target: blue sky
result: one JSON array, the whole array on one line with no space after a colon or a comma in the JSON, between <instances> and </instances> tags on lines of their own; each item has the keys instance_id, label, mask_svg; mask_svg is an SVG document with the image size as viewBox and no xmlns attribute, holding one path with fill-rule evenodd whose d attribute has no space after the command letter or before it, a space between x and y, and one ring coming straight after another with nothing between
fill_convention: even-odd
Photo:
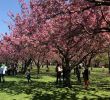
<instances>
[{"instance_id":1,"label":"blue sky","mask_svg":"<svg viewBox=\"0 0 110 100\"><path fill-rule=\"evenodd\" d=\"M8 25L4 22L7 21L7 22L11 20L10 19L7 14L9 11L10 10L14 12L12 13L16 13L20 12L20 6L18 0L0 0L0 34L3 33L7 33L5 32L9 33ZM25 0L26 2L30 0Z\"/></svg>"}]
</instances>

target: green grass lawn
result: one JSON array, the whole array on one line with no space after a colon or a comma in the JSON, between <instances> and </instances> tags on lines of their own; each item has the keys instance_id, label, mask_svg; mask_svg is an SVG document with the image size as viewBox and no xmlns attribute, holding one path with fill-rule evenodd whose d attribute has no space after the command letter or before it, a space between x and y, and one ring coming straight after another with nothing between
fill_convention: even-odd
<instances>
[{"instance_id":1,"label":"green grass lawn","mask_svg":"<svg viewBox=\"0 0 110 100\"><path fill-rule=\"evenodd\" d=\"M55 69L53 68L50 69L50 72L46 72L44 67L43 69L42 67L41 73L38 77L36 74L35 75L36 71L37 70L33 70L32 73L32 83L30 84L28 84L26 78L25 80L25 76L20 75L16 76L6 76L6 82L4 83L0 83L0 100L110 100L110 76L108 73L107 69L106 68L103 72L101 68L94 68L91 73L90 80L90 85L88 90L85 90L83 86L83 81L82 84L78 84L76 80L76 77L72 74L71 78L72 82L72 88L64 88L60 87L57 85L55 85L55 72L54 74Z\"/></svg>"}]
</instances>

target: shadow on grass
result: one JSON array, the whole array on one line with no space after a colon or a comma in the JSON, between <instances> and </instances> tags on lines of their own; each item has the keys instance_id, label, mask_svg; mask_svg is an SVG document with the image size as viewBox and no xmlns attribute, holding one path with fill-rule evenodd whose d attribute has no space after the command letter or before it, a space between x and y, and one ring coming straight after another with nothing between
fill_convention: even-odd
<instances>
[{"instance_id":1,"label":"shadow on grass","mask_svg":"<svg viewBox=\"0 0 110 100\"><path fill-rule=\"evenodd\" d=\"M33 95L33 99L31 100L71 100L71 98L75 98L73 99L75 100L76 96L76 93L72 90L68 88L63 88L59 86L61 85L55 85L55 83L53 82L42 82L32 81L32 83L28 84L27 81L17 81L19 82L13 81L8 81L4 83L0 83L0 91L3 92L11 94L18 94L16 95L23 93L27 94L31 94Z\"/></svg>"},{"instance_id":2,"label":"shadow on grass","mask_svg":"<svg viewBox=\"0 0 110 100\"><path fill-rule=\"evenodd\" d=\"M82 85L78 85L75 81L75 83L72 83L72 88L63 88L62 86L58 85L57 85L53 82L46 82L32 81L32 83L28 84L27 81L26 81L20 80L22 81L8 81L4 83L0 83L0 90L1 92L5 92L11 94L18 94L16 95L23 93L28 94L32 94L33 96L32 100L79 100L78 98L80 98L76 95L80 94L80 92L88 93L80 99L81 100L88 100L87 94L88 95L94 96L98 99L95 99L96 100L109 100L110 98L105 96L106 97L101 97L101 96L90 93L88 92L91 91L97 91L93 88L91 88L88 90L87 91L82 88ZM88 99L90 100L94 100L94 99Z\"/></svg>"}]
</instances>

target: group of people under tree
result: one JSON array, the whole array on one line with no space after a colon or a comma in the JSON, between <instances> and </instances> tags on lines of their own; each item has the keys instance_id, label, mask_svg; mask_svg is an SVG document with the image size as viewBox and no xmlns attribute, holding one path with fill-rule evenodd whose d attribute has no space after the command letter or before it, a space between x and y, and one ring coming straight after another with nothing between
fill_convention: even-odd
<instances>
[{"instance_id":1,"label":"group of people under tree","mask_svg":"<svg viewBox=\"0 0 110 100\"><path fill-rule=\"evenodd\" d=\"M7 75L10 75L11 72L9 71L12 71L12 74L14 75L18 74L16 72L12 70L12 69L16 68L14 66L11 70L10 67L8 69L6 65L5 67L5 64L0 64L0 83L3 82L4 84L5 80L5 75L7 72ZM30 69L28 69L25 74L26 76L26 78L29 84L31 82L31 78Z\"/></svg>"},{"instance_id":2,"label":"group of people under tree","mask_svg":"<svg viewBox=\"0 0 110 100\"><path fill-rule=\"evenodd\" d=\"M90 72L88 67L85 67L80 64L79 65L78 67L77 65L74 69L74 74L76 75L78 83L81 83L81 73L83 78L84 82L84 85L85 89L88 89L89 82L89 78ZM60 83L59 84L62 82L64 83L65 79L65 75L66 76L64 71L63 70L64 67L62 67L62 64L57 62L56 69L56 84ZM82 67L84 70L81 72Z\"/></svg>"},{"instance_id":3,"label":"group of people under tree","mask_svg":"<svg viewBox=\"0 0 110 100\"><path fill-rule=\"evenodd\" d=\"M9 66L7 70L7 74L10 75L16 76L18 72L18 67L12 66L13 65Z\"/></svg>"},{"instance_id":4,"label":"group of people under tree","mask_svg":"<svg viewBox=\"0 0 110 100\"><path fill-rule=\"evenodd\" d=\"M79 64L78 66L74 67L74 74L76 75L78 83L82 83L81 80L81 74L83 77L85 89L87 89L89 84L89 77L90 71L89 73L88 67L84 66L82 65L84 64ZM56 65L57 63L56 68L56 84L59 84L63 82L63 86L64 84L66 80L65 81L66 73L64 69L65 68L62 63L57 62ZM7 74L10 75L10 72L8 71L12 70L10 68L12 67L8 66L8 68L3 64L1 64L0 67L0 83L1 81L5 82L5 78L4 77L6 73L7 70ZM26 78L28 83L31 83L31 76L30 69L27 69L26 73L25 71ZM17 74L17 72L13 71L15 72L12 71L13 76L15 74ZM12 69L16 69L15 65L14 67L13 65ZM84 69L82 72L81 69Z\"/></svg>"}]
</instances>

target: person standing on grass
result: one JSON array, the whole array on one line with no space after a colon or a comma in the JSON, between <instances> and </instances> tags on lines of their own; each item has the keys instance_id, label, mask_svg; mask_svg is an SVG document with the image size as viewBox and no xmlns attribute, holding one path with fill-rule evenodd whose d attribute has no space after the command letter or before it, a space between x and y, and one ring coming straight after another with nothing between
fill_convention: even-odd
<instances>
[{"instance_id":1,"label":"person standing on grass","mask_svg":"<svg viewBox=\"0 0 110 100\"><path fill-rule=\"evenodd\" d=\"M0 64L0 84L2 80L3 68L2 69Z\"/></svg>"},{"instance_id":2,"label":"person standing on grass","mask_svg":"<svg viewBox=\"0 0 110 100\"><path fill-rule=\"evenodd\" d=\"M83 76L85 89L88 89L89 81L89 72L88 68L85 68L84 73L83 71Z\"/></svg>"},{"instance_id":3,"label":"person standing on grass","mask_svg":"<svg viewBox=\"0 0 110 100\"><path fill-rule=\"evenodd\" d=\"M2 64L1 68L3 69L2 76L3 82L5 82L5 75L7 70L7 66L4 65L6 64Z\"/></svg>"},{"instance_id":4,"label":"person standing on grass","mask_svg":"<svg viewBox=\"0 0 110 100\"><path fill-rule=\"evenodd\" d=\"M57 75L56 82L57 83L61 82L61 77L62 69L61 64L57 63L56 70Z\"/></svg>"},{"instance_id":5,"label":"person standing on grass","mask_svg":"<svg viewBox=\"0 0 110 100\"><path fill-rule=\"evenodd\" d=\"M5 78L4 77L7 70L7 67L3 64L1 65L0 66L0 83L1 81L5 82Z\"/></svg>"},{"instance_id":6,"label":"person standing on grass","mask_svg":"<svg viewBox=\"0 0 110 100\"><path fill-rule=\"evenodd\" d=\"M31 80L30 69L28 69L26 73L26 76L28 83L32 81Z\"/></svg>"}]
</instances>

